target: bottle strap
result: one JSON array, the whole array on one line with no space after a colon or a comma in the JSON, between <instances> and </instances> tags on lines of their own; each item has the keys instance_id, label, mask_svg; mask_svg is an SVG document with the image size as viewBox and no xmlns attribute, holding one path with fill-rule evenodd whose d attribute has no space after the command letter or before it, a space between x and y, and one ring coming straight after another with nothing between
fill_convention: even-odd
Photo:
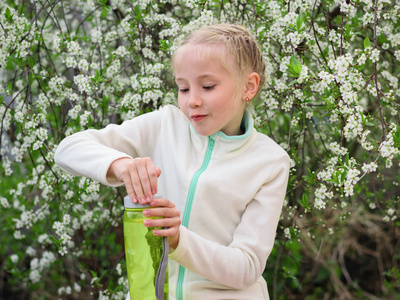
<instances>
[{"instance_id":1,"label":"bottle strap","mask_svg":"<svg viewBox=\"0 0 400 300\"><path fill-rule=\"evenodd\" d=\"M163 251L158 270L155 283L155 287L156 299L159 300L164 300L164 288L166 273L167 268L168 264L169 246L168 239L167 237L163 237Z\"/></svg>"}]
</instances>

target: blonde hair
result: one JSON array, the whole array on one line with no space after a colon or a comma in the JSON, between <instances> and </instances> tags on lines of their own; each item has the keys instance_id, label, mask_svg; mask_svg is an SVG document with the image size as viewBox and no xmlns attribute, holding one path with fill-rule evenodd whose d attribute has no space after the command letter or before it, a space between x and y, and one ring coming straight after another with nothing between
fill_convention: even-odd
<instances>
[{"instance_id":1,"label":"blonde hair","mask_svg":"<svg viewBox=\"0 0 400 300\"><path fill-rule=\"evenodd\" d=\"M239 83L243 76L249 74L247 73L255 72L260 76L260 82L256 96L258 96L261 91L262 87L265 82L265 72L266 64L263 58L261 51L255 38L247 29L242 26L230 24L216 24L200 28L193 32L180 46L174 54L173 59L173 65L174 63L174 59L179 53L181 48L191 45L203 45L208 47L208 55L220 53L219 58L224 66ZM223 55L220 51L213 51L215 48L225 46L226 51L230 54L234 62L233 70L229 61L229 57L227 55Z\"/></svg>"}]
</instances>

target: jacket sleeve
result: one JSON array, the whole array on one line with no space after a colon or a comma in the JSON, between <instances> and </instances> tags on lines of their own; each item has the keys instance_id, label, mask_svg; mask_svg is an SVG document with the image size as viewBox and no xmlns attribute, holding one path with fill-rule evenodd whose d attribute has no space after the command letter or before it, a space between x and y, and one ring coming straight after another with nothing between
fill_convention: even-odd
<instances>
[{"instance_id":1,"label":"jacket sleeve","mask_svg":"<svg viewBox=\"0 0 400 300\"><path fill-rule=\"evenodd\" d=\"M276 231L280 216L287 186L290 163L290 158L286 154L277 161L271 178L263 185L244 211L241 221L235 231L230 245L226 246L205 239L184 227L180 227L180 239L178 247L170 254L170 258L174 260L186 268L212 281L237 289L245 288L254 284L260 277L265 269L266 261L273 248Z\"/></svg>"},{"instance_id":2,"label":"jacket sleeve","mask_svg":"<svg viewBox=\"0 0 400 300\"><path fill-rule=\"evenodd\" d=\"M110 181L106 177L107 172L112 162L118 159L123 158L151 156L160 131L162 111L156 111L154 112L142 115L131 120L126 121L120 125L111 124L100 130L91 129L76 133L64 139L57 147L54 158L57 165L61 167L64 171L76 176L83 176L91 178L109 186L117 186L123 183Z\"/></svg>"}]
</instances>

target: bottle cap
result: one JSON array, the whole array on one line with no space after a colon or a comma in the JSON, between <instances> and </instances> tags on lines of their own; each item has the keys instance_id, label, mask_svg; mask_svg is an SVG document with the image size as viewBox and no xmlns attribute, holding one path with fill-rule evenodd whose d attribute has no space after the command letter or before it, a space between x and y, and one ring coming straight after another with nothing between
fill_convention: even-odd
<instances>
[{"instance_id":1,"label":"bottle cap","mask_svg":"<svg viewBox=\"0 0 400 300\"><path fill-rule=\"evenodd\" d=\"M133 203L129 195L128 195L124 197L124 207L127 208L141 208L150 207L150 205L148 203L144 204L137 203ZM161 198L161 196L157 194L156 194L152 196L154 199Z\"/></svg>"}]
</instances>

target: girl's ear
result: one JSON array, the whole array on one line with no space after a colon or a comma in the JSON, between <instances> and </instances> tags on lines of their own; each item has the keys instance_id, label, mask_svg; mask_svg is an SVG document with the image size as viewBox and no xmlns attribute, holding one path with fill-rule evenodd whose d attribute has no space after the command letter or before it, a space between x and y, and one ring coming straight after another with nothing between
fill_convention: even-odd
<instances>
[{"instance_id":1,"label":"girl's ear","mask_svg":"<svg viewBox=\"0 0 400 300\"><path fill-rule=\"evenodd\" d=\"M256 94L257 93L260 81L260 76L255 72L253 72L246 76L245 81L244 91L242 97L243 100L247 100L247 102L253 98Z\"/></svg>"}]
</instances>

